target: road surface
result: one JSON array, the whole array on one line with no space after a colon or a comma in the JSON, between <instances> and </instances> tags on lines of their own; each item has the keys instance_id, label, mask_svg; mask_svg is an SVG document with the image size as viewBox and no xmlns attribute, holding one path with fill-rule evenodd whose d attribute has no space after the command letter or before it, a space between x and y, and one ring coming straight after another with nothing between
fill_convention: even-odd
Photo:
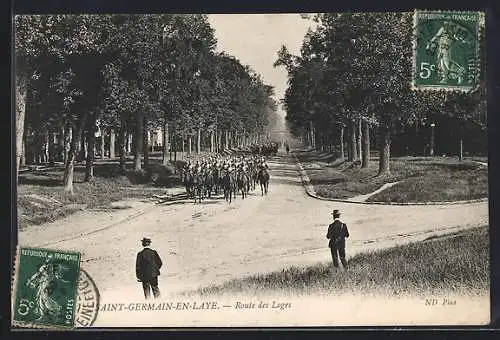
<instances>
[{"instance_id":1,"label":"road surface","mask_svg":"<svg viewBox=\"0 0 500 340\"><path fill-rule=\"evenodd\" d=\"M341 210L343 219L349 227L350 237L347 242L348 258L359 252L373 250L424 239L430 236L488 223L488 202L461 205L397 206L369 205L321 201L307 196L298 176L298 168L291 156L279 154L269 160L271 181L268 196L261 196L260 190L253 191L245 201L239 197L230 204L218 199L198 204L193 203L170 205L147 202L127 202L132 208L107 212L81 212L52 223L31 227L19 233L19 244L29 246L39 246L82 251L82 266L94 279L102 295L108 297L125 292L132 298L142 298L141 289L135 277L135 261L137 252L141 249L140 240L144 237L152 238L152 247L156 249L164 260L160 282L163 296L252 274L274 271L291 266L301 266L330 261L330 255L325 236L333 208Z\"/></svg>"}]
</instances>

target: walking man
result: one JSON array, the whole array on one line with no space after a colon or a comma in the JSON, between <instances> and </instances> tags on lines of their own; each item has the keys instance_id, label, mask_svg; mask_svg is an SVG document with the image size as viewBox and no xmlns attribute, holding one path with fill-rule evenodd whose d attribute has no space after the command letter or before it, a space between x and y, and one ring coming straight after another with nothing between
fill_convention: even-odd
<instances>
[{"instance_id":1,"label":"walking man","mask_svg":"<svg viewBox=\"0 0 500 340\"><path fill-rule=\"evenodd\" d=\"M345 238L349 238L349 233L346 224L340 221L340 213L337 209L332 212L334 220L328 227L328 231L326 236L329 240L329 247L331 251L332 259L334 267L339 267L338 258L339 257L345 270L347 269L347 265L345 249Z\"/></svg>"},{"instance_id":2,"label":"walking man","mask_svg":"<svg viewBox=\"0 0 500 340\"><path fill-rule=\"evenodd\" d=\"M142 282L145 298L149 300L151 295L150 290L152 290L154 298L160 297L160 292L158 286L158 277L160 273L159 269L162 267L162 262L157 252L150 247L151 243L151 239L147 238L143 238L141 241L144 249L137 254L136 265L136 276L139 282Z\"/></svg>"}]
</instances>

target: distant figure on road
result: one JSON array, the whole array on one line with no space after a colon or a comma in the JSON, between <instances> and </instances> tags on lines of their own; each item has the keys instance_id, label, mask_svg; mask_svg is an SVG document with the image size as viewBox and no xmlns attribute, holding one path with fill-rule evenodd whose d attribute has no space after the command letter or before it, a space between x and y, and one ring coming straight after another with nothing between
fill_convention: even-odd
<instances>
[{"instance_id":1,"label":"distant figure on road","mask_svg":"<svg viewBox=\"0 0 500 340\"><path fill-rule=\"evenodd\" d=\"M329 241L329 247L331 251L332 259L334 267L339 267L338 258L339 256L343 266L347 270L347 265L345 249L345 238L349 238L349 233L346 224L340 221L340 214L339 210L335 209L332 214L334 219L333 223L329 224L328 231L326 237Z\"/></svg>"},{"instance_id":2,"label":"distant figure on road","mask_svg":"<svg viewBox=\"0 0 500 340\"><path fill-rule=\"evenodd\" d=\"M285 145L287 156L289 154L290 148L288 143L286 142L285 141Z\"/></svg>"},{"instance_id":3,"label":"distant figure on road","mask_svg":"<svg viewBox=\"0 0 500 340\"><path fill-rule=\"evenodd\" d=\"M152 290L154 298L160 297L160 292L158 286L158 277L160 273L159 269L162 267L162 262L157 252L150 247L151 243L151 239L147 238L143 238L141 241L144 249L137 254L136 265L136 276L139 282L142 282L145 298L149 300L151 295L150 290Z\"/></svg>"}]
</instances>

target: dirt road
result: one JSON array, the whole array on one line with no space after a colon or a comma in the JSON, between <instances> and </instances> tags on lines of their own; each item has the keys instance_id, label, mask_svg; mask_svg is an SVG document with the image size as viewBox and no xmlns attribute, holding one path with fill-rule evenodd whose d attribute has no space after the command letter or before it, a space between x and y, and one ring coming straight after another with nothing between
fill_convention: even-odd
<instances>
[{"instance_id":1,"label":"dirt road","mask_svg":"<svg viewBox=\"0 0 500 340\"><path fill-rule=\"evenodd\" d=\"M135 259L142 237L150 237L165 263L160 279L160 285L164 294L176 292L251 274L268 272L294 265L307 265L330 260L325 233L331 218L330 212L335 208L342 210L342 217L348 225L351 236L347 244L348 257L360 252L424 239L430 236L456 231L460 229L488 223L488 202L460 205L420 206L387 206L329 202L317 200L307 196L298 176L296 165L290 156L281 154L269 161L271 170L270 193L262 198L260 190L252 192L245 201L239 197L230 204L219 200L196 204L167 205L139 202L130 202L132 208L110 212L82 212L53 223L31 228L18 234L20 244L82 251L83 267L93 277L103 296L111 299L114 295L126 292L130 298L141 298L141 289L135 278Z\"/></svg>"}]
</instances>

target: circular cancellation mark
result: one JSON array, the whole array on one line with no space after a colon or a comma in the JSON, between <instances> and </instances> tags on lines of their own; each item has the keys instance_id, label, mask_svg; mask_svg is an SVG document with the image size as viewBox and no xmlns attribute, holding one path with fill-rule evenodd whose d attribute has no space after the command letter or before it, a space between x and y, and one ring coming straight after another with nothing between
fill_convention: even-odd
<instances>
[{"instance_id":1,"label":"circular cancellation mark","mask_svg":"<svg viewBox=\"0 0 500 340\"><path fill-rule=\"evenodd\" d=\"M99 292L95 283L88 273L84 270L80 268L80 273L78 285L77 302L75 311L74 328L80 328L91 327L94 323L97 317L99 306L100 297Z\"/></svg>"}]
</instances>

